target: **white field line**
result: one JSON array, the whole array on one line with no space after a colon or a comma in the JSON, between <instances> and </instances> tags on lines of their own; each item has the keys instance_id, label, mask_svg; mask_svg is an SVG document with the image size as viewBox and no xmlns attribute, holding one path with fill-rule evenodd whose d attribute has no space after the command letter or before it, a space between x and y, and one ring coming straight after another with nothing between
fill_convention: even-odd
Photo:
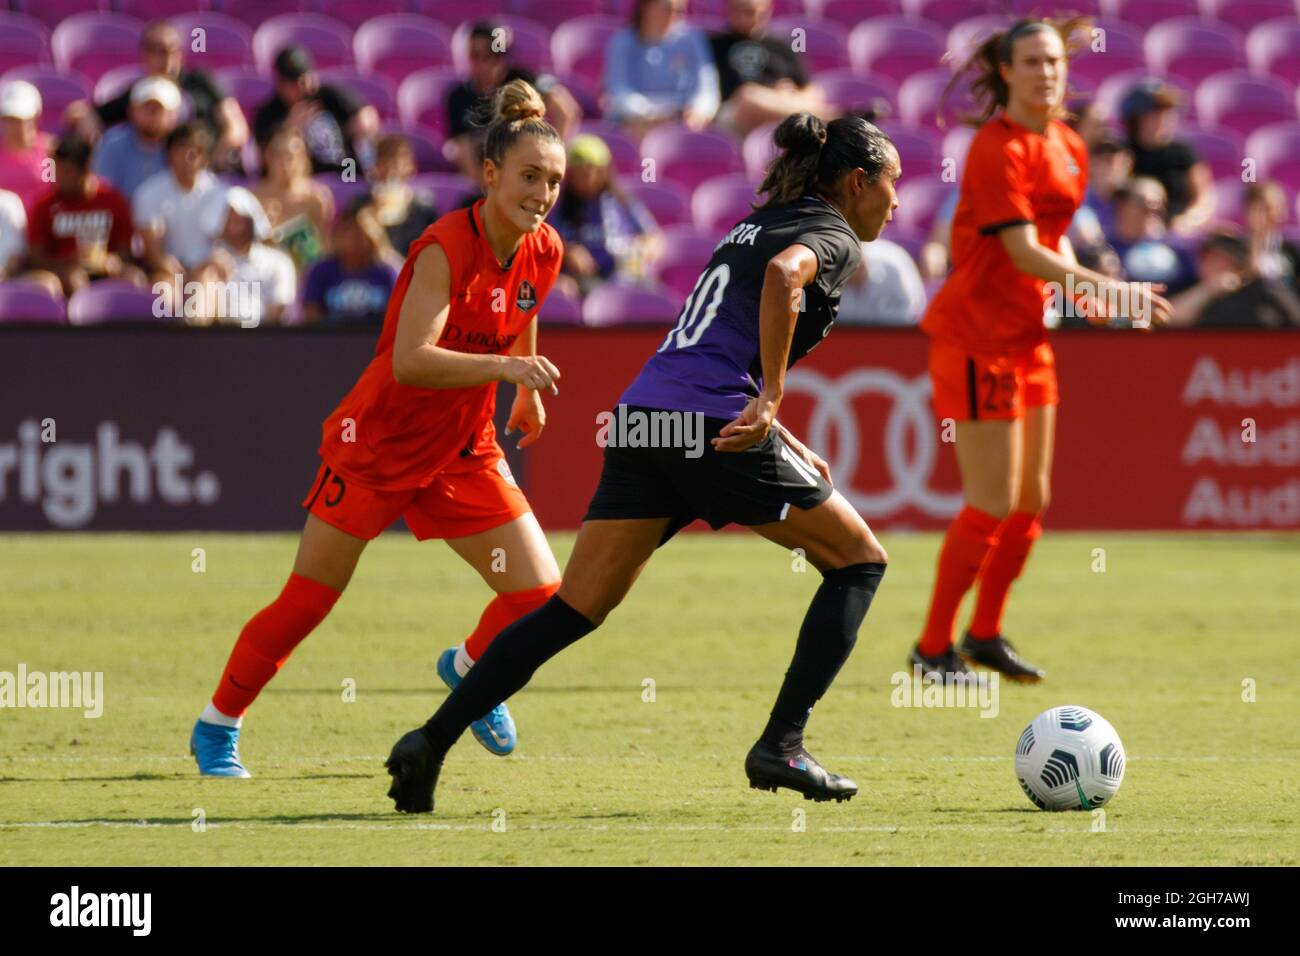
<instances>
[{"instance_id":1,"label":"white field line","mask_svg":"<svg viewBox=\"0 0 1300 956\"><path fill-rule=\"evenodd\" d=\"M193 763L194 757L187 755L69 755L52 754L48 755L0 755L0 766L7 762L122 763L165 762ZM949 755L929 757L910 757L875 755L849 755L829 754L818 758L826 762L876 762L906 764L941 762L1014 762L1014 755ZM1234 756L1204 755L1141 755L1127 754L1125 760L1244 763L1300 763L1300 755ZM556 754L520 754L509 757L511 761L599 762L611 763L660 762L671 758L628 756ZM312 764L325 765L342 762L377 762L382 766L388 755L345 755L283 757L258 761L263 765L272 767L290 764ZM720 760L735 759L739 755L705 754L695 752L691 760Z\"/></svg>"}]
</instances>

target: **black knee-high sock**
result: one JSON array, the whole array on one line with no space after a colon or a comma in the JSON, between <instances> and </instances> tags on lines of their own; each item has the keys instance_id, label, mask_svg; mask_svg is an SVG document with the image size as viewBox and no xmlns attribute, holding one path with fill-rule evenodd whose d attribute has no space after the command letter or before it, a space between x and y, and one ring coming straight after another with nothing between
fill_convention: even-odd
<instances>
[{"instance_id":1,"label":"black knee-high sock","mask_svg":"<svg viewBox=\"0 0 1300 956\"><path fill-rule=\"evenodd\" d=\"M497 634L486 650L421 730L440 758L445 754L473 721L483 716L525 686L540 665L566 647L595 629L595 625L557 596L552 596L544 605L514 622Z\"/></svg>"},{"instance_id":2,"label":"black knee-high sock","mask_svg":"<svg viewBox=\"0 0 1300 956\"><path fill-rule=\"evenodd\" d=\"M764 742L786 753L791 753L802 747L802 733L814 704L823 696L853 649L859 629L886 568L884 563L861 563L824 572L822 582L809 607L801 627L794 655L762 737Z\"/></svg>"}]
</instances>

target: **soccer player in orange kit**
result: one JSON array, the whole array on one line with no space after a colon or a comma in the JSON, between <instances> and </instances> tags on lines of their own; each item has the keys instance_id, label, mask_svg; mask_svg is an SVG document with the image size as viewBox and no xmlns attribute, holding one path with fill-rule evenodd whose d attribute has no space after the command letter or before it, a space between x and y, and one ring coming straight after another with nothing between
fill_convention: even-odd
<instances>
[{"instance_id":1,"label":"soccer player in orange kit","mask_svg":"<svg viewBox=\"0 0 1300 956\"><path fill-rule=\"evenodd\" d=\"M1048 503L1058 392L1054 361L1043 320L1049 298L1078 309L1092 320L1123 315L1142 328L1166 321L1170 304L1156 293L1164 287L1114 280L1080 266L1065 234L1087 188L1087 151L1080 137L1063 122L1070 39L1090 22L1077 20L1021 20L984 40L954 80L973 72L971 88L982 108L981 125L970 145L952 228L953 269L920 323L930 339L929 364L936 418L953 420L965 504L949 527L942 546L928 615L919 641L909 654L909 664L939 675L968 673L968 662L988 667L1018 681L1038 681L1045 672L1021 659L1001 634L1003 612L1011 587L1041 531L1040 516ZM959 604L978 576L980 583L972 621L959 650L954 647L953 632ZM1075 301L1072 289L1088 292Z\"/></svg>"},{"instance_id":2,"label":"soccer player in orange kit","mask_svg":"<svg viewBox=\"0 0 1300 956\"><path fill-rule=\"evenodd\" d=\"M203 775L249 777L238 755L238 738L244 712L301 641L325 618L346 586L366 544L401 515L418 540L441 538L482 575L497 594L462 647L445 651L437 664L440 677L454 687L500 629L542 604L558 589L561 576L555 559L496 442L493 420L497 382L508 381L517 387L507 430L524 430L521 448L537 440L546 422L539 391L556 388L559 370L536 351L537 311L559 274L564 246L555 230L543 221L557 199L567 162L562 138L545 120L542 99L528 83L517 79L498 90L484 148L485 199L439 219L412 244L389 303L374 356L357 383L322 426L321 466L303 506L309 511L290 579L276 600L249 620L240 635L212 700L195 725L190 745ZM472 727L480 742L494 753L510 753L516 738L509 714L503 702ZM494 568L494 557L507 554L504 570Z\"/></svg>"}]
</instances>

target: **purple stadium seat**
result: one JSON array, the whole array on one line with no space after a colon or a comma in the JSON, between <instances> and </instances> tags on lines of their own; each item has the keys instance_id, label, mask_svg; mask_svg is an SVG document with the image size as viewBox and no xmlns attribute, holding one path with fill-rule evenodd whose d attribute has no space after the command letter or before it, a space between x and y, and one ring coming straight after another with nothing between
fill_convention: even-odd
<instances>
[{"instance_id":1,"label":"purple stadium seat","mask_svg":"<svg viewBox=\"0 0 1300 956\"><path fill-rule=\"evenodd\" d=\"M975 51L979 44L996 32L1006 31L1009 21L1006 14L997 13L989 14L966 17L952 26L946 34L946 47L954 65L964 64Z\"/></svg>"},{"instance_id":2,"label":"purple stadium seat","mask_svg":"<svg viewBox=\"0 0 1300 956\"><path fill-rule=\"evenodd\" d=\"M839 24L845 28L851 28L868 18L888 16L898 16L902 14L902 0L822 0L820 11L822 19Z\"/></svg>"},{"instance_id":3,"label":"purple stadium seat","mask_svg":"<svg viewBox=\"0 0 1300 956\"><path fill-rule=\"evenodd\" d=\"M402 134L414 150L417 168L420 173L448 173L455 172L455 165L443 155L443 139L432 131L416 127L394 125L385 127L381 132Z\"/></svg>"},{"instance_id":4,"label":"purple stadium seat","mask_svg":"<svg viewBox=\"0 0 1300 956\"><path fill-rule=\"evenodd\" d=\"M190 12L173 16L168 19L182 34L182 43L185 49L185 61L188 66L214 71L232 66L249 66L253 65L252 46L252 31L248 25L237 19L215 12ZM202 29L204 50L196 52L193 48L195 29Z\"/></svg>"},{"instance_id":5,"label":"purple stadium seat","mask_svg":"<svg viewBox=\"0 0 1300 956\"><path fill-rule=\"evenodd\" d=\"M611 35L626 25L625 20L605 15L576 17L558 24L551 35L551 54L556 70L562 73L575 75L599 86L602 80L605 48Z\"/></svg>"},{"instance_id":6,"label":"purple stadium seat","mask_svg":"<svg viewBox=\"0 0 1300 956\"><path fill-rule=\"evenodd\" d=\"M970 96L968 83L960 81L945 95L945 91L954 75L951 70L941 67L916 73L900 84L898 96L898 117L907 127L918 127L930 130L937 129L936 114L941 104L945 130L960 124L962 116L977 112L978 106Z\"/></svg>"},{"instance_id":7,"label":"purple stadium seat","mask_svg":"<svg viewBox=\"0 0 1300 956\"><path fill-rule=\"evenodd\" d=\"M77 100L91 99L92 86L88 78L78 73L66 72L54 66L23 66L8 70L0 79L0 83L20 79L32 83L39 90L42 100L42 111L37 124L43 132L58 132L62 127L62 116L67 106Z\"/></svg>"},{"instance_id":8,"label":"purple stadium seat","mask_svg":"<svg viewBox=\"0 0 1300 956\"><path fill-rule=\"evenodd\" d=\"M739 153L731 137L712 130L694 132L679 124L665 124L650 130L641 141L641 152L643 159L654 159L655 178L662 180L673 180L692 190L702 182L714 176L741 171L743 167Z\"/></svg>"},{"instance_id":9,"label":"purple stadium seat","mask_svg":"<svg viewBox=\"0 0 1300 956\"><path fill-rule=\"evenodd\" d=\"M1197 82L1214 73L1242 67L1245 63L1241 36L1235 29L1223 24L1202 21L1194 16L1158 23L1148 30L1144 43L1148 65L1156 74L1177 73Z\"/></svg>"},{"instance_id":10,"label":"purple stadium seat","mask_svg":"<svg viewBox=\"0 0 1300 956\"><path fill-rule=\"evenodd\" d=\"M1262 126L1278 122L1295 122L1298 110L1293 100L1293 90L1281 81L1268 76L1254 76L1244 71L1230 71L1212 76L1202 81L1196 91L1196 103L1198 122L1209 127L1222 126L1246 136Z\"/></svg>"},{"instance_id":11,"label":"purple stadium seat","mask_svg":"<svg viewBox=\"0 0 1300 956\"><path fill-rule=\"evenodd\" d=\"M1272 75L1293 84L1300 84L1300 21L1292 19L1266 21L1254 27L1247 36L1245 48L1249 68L1254 72Z\"/></svg>"},{"instance_id":12,"label":"purple stadium seat","mask_svg":"<svg viewBox=\"0 0 1300 956\"><path fill-rule=\"evenodd\" d=\"M1121 20L1141 28L1147 28L1159 22L1184 17L1196 16L1199 12L1197 0L1103 0L1102 7L1105 16Z\"/></svg>"},{"instance_id":13,"label":"purple stadium seat","mask_svg":"<svg viewBox=\"0 0 1300 956\"><path fill-rule=\"evenodd\" d=\"M950 159L954 161L953 172L955 177L954 181L959 183L964 166L964 162L976 130L968 126L956 126L946 132L941 143L940 151L941 163L945 162ZM908 176L909 170L904 169L904 177Z\"/></svg>"},{"instance_id":14,"label":"purple stadium seat","mask_svg":"<svg viewBox=\"0 0 1300 956\"><path fill-rule=\"evenodd\" d=\"M845 68L849 66L843 25L819 21L804 15L785 17L773 17L766 30L769 35L781 38L782 42L792 42L796 30L802 30L805 44L804 55L810 72Z\"/></svg>"},{"instance_id":15,"label":"purple stadium seat","mask_svg":"<svg viewBox=\"0 0 1300 956\"><path fill-rule=\"evenodd\" d=\"M911 19L927 21L931 24L947 29L969 17L984 14L1001 12L1003 4L997 0L902 0L903 13Z\"/></svg>"},{"instance_id":16,"label":"purple stadium seat","mask_svg":"<svg viewBox=\"0 0 1300 956\"><path fill-rule=\"evenodd\" d=\"M945 41L942 31L934 25L903 18L885 17L861 23L851 31L848 40L848 54L853 70L861 74L882 74L900 83L913 73L939 66L945 49Z\"/></svg>"},{"instance_id":17,"label":"purple stadium seat","mask_svg":"<svg viewBox=\"0 0 1300 956\"><path fill-rule=\"evenodd\" d=\"M558 83L564 86L579 106L584 117L599 118L604 114L600 96L598 92L598 85L578 76L570 74L555 73Z\"/></svg>"},{"instance_id":18,"label":"purple stadium seat","mask_svg":"<svg viewBox=\"0 0 1300 956\"><path fill-rule=\"evenodd\" d=\"M398 111L404 125L421 126L441 132L447 128L447 98L449 91L462 80L454 72L444 68L430 68L416 71L406 77L398 88L397 95Z\"/></svg>"},{"instance_id":19,"label":"purple stadium seat","mask_svg":"<svg viewBox=\"0 0 1300 956\"><path fill-rule=\"evenodd\" d=\"M1051 14L1054 8L1063 12L1057 15L1064 15L1064 11L1090 16L1095 18L1101 15L1103 5L1102 0L1069 0L1069 2L1059 3L1044 2L1044 0L1011 0L1010 4L1009 13L1015 17L1019 17L1037 14L1042 15Z\"/></svg>"},{"instance_id":20,"label":"purple stadium seat","mask_svg":"<svg viewBox=\"0 0 1300 956\"><path fill-rule=\"evenodd\" d=\"M136 81L145 75L143 65L138 62L112 68L100 76L94 87L93 98L96 103L101 103L111 99L128 90L134 85Z\"/></svg>"},{"instance_id":21,"label":"purple stadium seat","mask_svg":"<svg viewBox=\"0 0 1300 956\"><path fill-rule=\"evenodd\" d=\"M903 234L928 235L934 219L935 212L952 191L958 188L958 184L944 182L933 176L918 176L900 181L897 191L899 206L893 212L894 224Z\"/></svg>"},{"instance_id":22,"label":"purple stadium seat","mask_svg":"<svg viewBox=\"0 0 1300 956\"><path fill-rule=\"evenodd\" d=\"M395 87L388 79L379 75L363 75L353 70L342 68L320 70L321 81L351 90L364 102L376 108L382 121L396 121L398 117L395 95Z\"/></svg>"},{"instance_id":23,"label":"purple stadium seat","mask_svg":"<svg viewBox=\"0 0 1300 956\"><path fill-rule=\"evenodd\" d=\"M529 19L512 15L504 15L492 18L508 29L506 40L506 54L510 64L541 72L549 72L551 68L550 44L551 40L550 30L547 26ZM451 39L453 62L457 71L464 75L469 73L469 46L468 41L473 22L469 21L460 24L455 30Z\"/></svg>"},{"instance_id":24,"label":"purple stadium seat","mask_svg":"<svg viewBox=\"0 0 1300 956\"><path fill-rule=\"evenodd\" d=\"M0 11L0 73L17 66L32 65L45 65L52 63L49 45L50 30L44 23L28 15Z\"/></svg>"},{"instance_id":25,"label":"purple stadium seat","mask_svg":"<svg viewBox=\"0 0 1300 956\"><path fill-rule=\"evenodd\" d=\"M1251 154L1243 152L1242 138L1230 130L1209 130L1194 125L1179 129L1176 138L1190 145L1200 160L1206 163L1215 178L1235 176L1240 176L1242 169L1241 161L1244 157Z\"/></svg>"},{"instance_id":26,"label":"purple stadium seat","mask_svg":"<svg viewBox=\"0 0 1300 956\"><path fill-rule=\"evenodd\" d=\"M691 221L690 206L690 195L685 189L672 182L644 183L637 178L621 184L627 194L641 203L650 213L661 228L667 228L680 225L690 226Z\"/></svg>"},{"instance_id":27,"label":"purple stadium seat","mask_svg":"<svg viewBox=\"0 0 1300 956\"><path fill-rule=\"evenodd\" d=\"M846 69L819 72L813 78L823 89L828 100L839 107L846 109L869 107L882 100L887 103L891 112L896 109L898 98L898 86L892 79L882 76L863 76Z\"/></svg>"},{"instance_id":28,"label":"purple stadium seat","mask_svg":"<svg viewBox=\"0 0 1300 956\"><path fill-rule=\"evenodd\" d=\"M217 71L217 78L229 96L236 100L250 123L257 108L274 94L274 86L273 81L250 67L228 67Z\"/></svg>"},{"instance_id":29,"label":"purple stadium seat","mask_svg":"<svg viewBox=\"0 0 1300 956\"><path fill-rule=\"evenodd\" d=\"M778 151L773 141L773 133L778 123L770 122L757 127L747 134L742 143L742 159L746 173L755 184L761 182L768 166L775 157Z\"/></svg>"},{"instance_id":30,"label":"purple stadium seat","mask_svg":"<svg viewBox=\"0 0 1300 956\"><path fill-rule=\"evenodd\" d=\"M67 320L63 302L53 296L42 285L21 281L0 282L0 323L29 322L47 324L65 324Z\"/></svg>"},{"instance_id":31,"label":"purple stadium seat","mask_svg":"<svg viewBox=\"0 0 1300 956\"><path fill-rule=\"evenodd\" d=\"M478 195L478 188L472 180L458 174L450 173L421 173L413 178L412 185L418 190L426 191L432 198L434 207L440 216L457 208L468 195Z\"/></svg>"},{"instance_id":32,"label":"purple stadium seat","mask_svg":"<svg viewBox=\"0 0 1300 956\"><path fill-rule=\"evenodd\" d=\"M610 149L613 166L619 175L639 181L642 172L641 153L636 141L623 132L619 127L596 120L582 121L579 132L598 135Z\"/></svg>"},{"instance_id":33,"label":"purple stadium seat","mask_svg":"<svg viewBox=\"0 0 1300 956\"><path fill-rule=\"evenodd\" d=\"M1104 42L1104 49L1093 51L1091 38L1080 48L1070 62L1069 73L1072 80L1081 76L1098 85L1108 77L1122 71L1146 69L1146 56L1143 46L1143 32L1121 21L1097 20L1094 26L1103 32L1098 35L1098 42Z\"/></svg>"},{"instance_id":34,"label":"purple stadium seat","mask_svg":"<svg viewBox=\"0 0 1300 956\"><path fill-rule=\"evenodd\" d=\"M544 23L561 24L574 18L606 13L608 8L604 0L513 0L511 8L516 14Z\"/></svg>"},{"instance_id":35,"label":"purple stadium seat","mask_svg":"<svg viewBox=\"0 0 1300 956\"><path fill-rule=\"evenodd\" d=\"M1252 25L1273 19L1300 16L1295 0L1199 0L1199 11L1202 17L1234 25L1239 29L1246 29Z\"/></svg>"},{"instance_id":36,"label":"purple stadium seat","mask_svg":"<svg viewBox=\"0 0 1300 956\"><path fill-rule=\"evenodd\" d=\"M664 253L654 266L655 278L683 301L689 296L710 258L723 233L706 233L689 226L679 226L664 230Z\"/></svg>"},{"instance_id":37,"label":"purple stadium seat","mask_svg":"<svg viewBox=\"0 0 1300 956\"><path fill-rule=\"evenodd\" d=\"M354 68L351 28L340 22L318 14L287 14L268 19L256 29L252 40L254 60L259 70L270 76L273 71L273 60L284 46L299 45L309 50L317 68L343 67Z\"/></svg>"},{"instance_id":38,"label":"purple stadium seat","mask_svg":"<svg viewBox=\"0 0 1300 956\"><path fill-rule=\"evenodd\" d=\"M942 171L940 163L940 145L938 132L921 129L905 129L894 124L886 123L881 126L892 141L898 153L905 178L919 178L923 177L937 180Z\"/></svg>"},{"instance_id":39,"label":"purple stadium seat","mask_svg":"<svg viewBox=\"0 0 1300 956\"><path fill-rule=\"evenodd\" d=\"M1243 225L1243 199L1244 185L1239 176L1222 178L1215 181L1215 207L1211 218L1211 222L1230 222Z\"/></svg>"},{"instance_id":40,"label":"purple stadium seat","mask_svg":"<svg viewBox=\"0 0 1300 956\"><path fill-rule=\"evenodd\" d=\"M635 324L673 325L680 312L682 300L666 289L632 284L614 279L597 286L586 296L583 305L584 325L595 327Z\"/></svg>"},{"instance_id":41,"label":"purple stadium seat","mask_svg":"<svg viewBox=\"0 0 1300 956\"><path fill-rule=\"evenodd\" d=\"M1289 193L1300 190L1300 123L1279 123L1262 127L1253 132L1246 141L1244 155L1256 161L1256 172L1258 180L1277 179ZM1236 171L1240 173L1240 165Z\"/></svg>"},{"instance_id":42,"label":"purple stadium seat","mask_svg":"<svg viewBox=\"0 0 1300 956\"><path fill-rule=\"evenodd\" d=\"M145 22L160 19L169 19L173 16L207 9L212 5L206 0L112 0L110 4L101 9L109 9L135 18Z\"/></svg>"},{"instance_id":43,"label":"purple stadium seat","mask_svg":"<svg viewBox=\"0 0 1300 956\"><path fill-rule=\"evenodd\" d=\"M127 321L175 323L182 320L169 317L158 317L153 314L153 307L156 297L152 291L139 288L122 280L103 280L91 284L74 293L67 303L68 322L73 325L86 325L118 321Z\"/></svg>"},{"instance_id":44,"label":"purple stadium seat","mask_svg":"<svg viewBox=\"0 0 1300 956\"><path fill-rule=\"evenodd\" d=\"M63 70L73 70L83 74L93 82L112 67L137 62L139 58L139 41L143 23L133 18L113 14L83 13L74 15L63 21L55 28L51 36L51 50L55 64Z\"/></svg>"},{"instance_id":45,"label":"purple stadium seat","mask_svg":"<svg viewBox=\"0 0 1300 956\"><path fill-rule=\"evenodd\" d=\"M756 200L754 189L755 185L744 173L734 173L709 179L699 185L692 193L691 204L692 220L696 229L707 234L720 236L753 211L752 203Z\"/></svg>"},{"instance_id":46,"label":"purple stadium seat","mask_svg":"<svg viewBox=\"0 0 1300 956\"><path fill-rule=\"evenodd\" d=\"M107 0L17 0L6 7L39 20L52 30L69 17L91 11L108 11L112 8Z\"/></svg>"},{"instance_id":47,"label":"purple stadium seat","mask_svg":"<svg viewBox=\"0 0 1300 956\"><path fill-rule=\"evenodd\" d=\"M1121 122L1119 110L1124 97L1136 84L1152 75L1149 71L1142 69L1119 72L1108 77L1099 84L1093 101L1100 115L1117 125ZM1166 75L1162 79L1182 94L1181 110L1183 119L1187 120L1195 117L1196 113L1195 97L1191 94L1195 88L1194 84L1184 78Z\"/></svg>"},{"instance_id":48,"label":"purple stadium seat","mask_svg":"<svg viewBox=\"0 0 1300 956\"><path fill-rule=\"evenodd\" d=\"M219 9L224 15L239 20L254 30L267 20L277 16L303 12L308 9L305 0L220 0Z\"/></svg>"},{"instance_id":49,"label":"purple stadium seat","mask_svg":"<svg viewBox=\"0 0 1300 956\"><path fill-rule=\"evenodd\" d=\"M484 19L497 19L508 12L510 8L510 0L414 0L413 5L414 12L438 21L450 29L454 29L462 23Z\"/></svg>"},{"instance_id":50,"label":"purple stadium seat","mask_svg":"<svg viewBox=\"0 0 1300 956\"><path fill-rule=\"evenodd\" d=\"M408 13L411 4L405 0L308 0L307 10L325 15L343 23L354 30L358 30L366 23L373 19L388 15Z\"/></svg>"},{"instance_id":51,"label":"purple stadium seat","mask_svg":"<svg viewBox=\"0 0 1300 956\"><path fill-rule=\"evenodd\" d=\"M538 315L539 324L550 326L583 326L581 301L568 295L559 289L553 286L542 303Z\"/></svg>"},{"instance_id":52,"label":"purple stadium seat","mask_svg":"<svg viewBox=\"0 0 1300 956\"><path fill-rule=\"evenodd\" d=\"M424 17L408 14L391 14L372 18L358 29L352 42L358 71L385 77L395 85L399 84L410 74L421 69L451 66L450 33L445 26Z\"/></svg>"}]
</instances>

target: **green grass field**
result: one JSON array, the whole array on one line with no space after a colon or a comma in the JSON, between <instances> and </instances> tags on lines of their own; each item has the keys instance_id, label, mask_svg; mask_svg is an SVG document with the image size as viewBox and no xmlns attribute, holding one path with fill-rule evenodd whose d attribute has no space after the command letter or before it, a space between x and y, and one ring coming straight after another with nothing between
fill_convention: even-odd
<instances>
[{"instance_id":1,"label":"green grass field","mask_svg":"<svg viewBox=\"0 0 1300 956\"><path fill-rule=\"evenodd\" d=\"M288 573L294 535L0 535L0 671L103 671L106 703L100 719L61 709L0 709L0 864L118 865L251 864L927 864L1300 864L1300 672L1296 582L1300 577L1300 536L1049 534L1039 545L1009 611L1006 632L1050 677L1038 687L1003 684L996 718L972 710L892 707L890 675L901 670L925 607L938 540L936 535L883 534L892 564L851 659L810 723L808 746L828 766L857 780L862 792L848 804L817 804L748 789L742 759L765 720L818 575L792 572L789 554L750 535L686 535L661 552L607 626L549 663L511 704L521 732L517 755L496 759L466 736L446 762L435 815L410 818L392 812L382 760L400 733L422 722L446 693L433 674L433 659L469 631L490 592L445 546L390 533L372 545L336 611L299 650L249 713L241 748L254 780L199 779L187 750L188 734L245 619L272 598ZM1013 775L1013 750L1024 724L1045 708L1067 702L1092 707L1116 725L1129 755L1125 781L1097 833L1092 814L1039 812L1024 798ZM192 548L206 549L206 573L191 571ZM573 536L553 535L562 563ZM1105 548L1105 573L1092 571L1096 548ZM1243 702L1244 680L1254 679L1256 702ZM346 679L355 680L355 702L343 701Z\"/></svg>"}]
</instances>

